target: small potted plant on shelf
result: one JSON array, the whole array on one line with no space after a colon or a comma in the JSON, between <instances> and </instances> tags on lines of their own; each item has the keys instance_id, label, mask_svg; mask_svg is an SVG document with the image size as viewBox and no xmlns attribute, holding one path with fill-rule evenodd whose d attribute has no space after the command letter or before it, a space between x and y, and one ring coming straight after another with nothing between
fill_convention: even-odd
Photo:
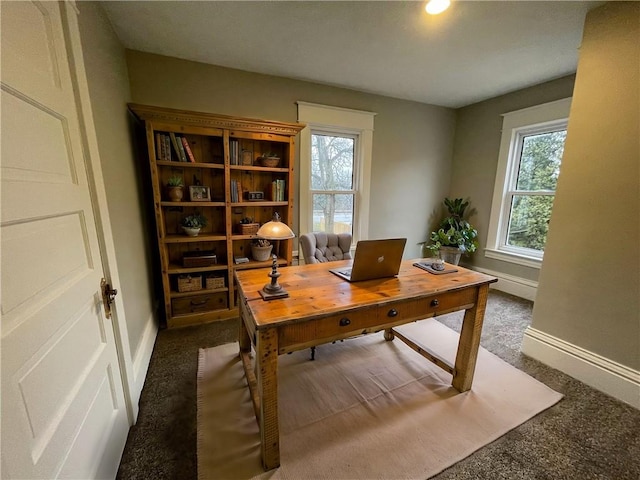
<instances>
[{"instance_id":1,"label":"small potted plant on shelf","mask_svg":"<svg viewBox=\"0 0 640 480\"><path fill-rule=\"evenodd\" d=\"M207 219L202 215L198 213L195 213L190 215L185 216L182 220L181 225L186 235L191 236L196 236L200 233L201 228L207 225Z\"/></svg>"},{"instance_id":2,"label":"small potted plant on shelf","mask_svg":"<svg viewBox=\"0 0 640 480\"><path fill-rule=\"evenodd\" d=\"M266 261L270 259L272 249L272 245L268 240L259 238L253 240L251 245L252 255L253 259L257 261Z\"/></svg>"},{"instance_id":3,"label":"small potted plant on shelf","mask_svg":"<svg viewBox=\"0 0 640 480\"><path fill-rule=\"evenodd\" d=\"M427 242L423 242L428 250L434 255L438 255L444 261L457 265L461 256L473 253L477 250L478 245L477 236L477 231L464 217L466 209L470 203L461 198L453 199L445 198L444 203L448 212L448 216L443 219L440 223L437 230L431 232L429 240ZM430 245L426 245L429 241Z\"/></svg>"},{"instance_id":4,"label":"small potted plant on shelf","mask_svg":"<svg viewBox=\"0 0 640 480\"><path fill-rule=\"evenodd\" d=\"M177 175L174 175L169 178L166 185L166 189L168 197L171 201L178 202L182 200L184 193L184 185L182 177Z\"/></svg>"}]
</instances>

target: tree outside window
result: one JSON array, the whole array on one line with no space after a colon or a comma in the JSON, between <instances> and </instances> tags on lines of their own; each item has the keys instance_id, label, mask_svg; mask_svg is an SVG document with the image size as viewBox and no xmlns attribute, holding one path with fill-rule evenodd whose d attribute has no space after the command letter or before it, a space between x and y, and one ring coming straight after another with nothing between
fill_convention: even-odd
<instances>
[{"instance_id":1,"label":"tree outside window","mask_svg":"<svg viewBox=\"0 0 640 480\"><path fill-rule=\"evenodd\" d=\"M496 174L493 199L485 252L486 257L539 269L543 259L556 188L560 173L571 103L571 97L503 114L502 134Z\"/></svg>"},{"instance_id":2,"label":"tree outside window","mask_svg":"<svg viewBox=\"0 0 640 480\"><path fill-rule=\"evenodd\" d=\"M313 132L311 136L311 190L313 210L313 230L334 233L353 233L355 189L354 165L356 141L354 137Z\"/></svg>"},{"instance_id":3,"label":"tree outside window","mask_svg":"<svg viewBox=\"0 0 640 480\"><path fill-rule=\"evenodd\" d=\"M520 156L517 170L511 181L511 187L507 194L507 200L510 205L509 219L505 245L528 249L544 253L548 229L566 136L566 128L562 130L531 134L523 133L517 134L518 150Z\"/></svg>"}]
</instances>

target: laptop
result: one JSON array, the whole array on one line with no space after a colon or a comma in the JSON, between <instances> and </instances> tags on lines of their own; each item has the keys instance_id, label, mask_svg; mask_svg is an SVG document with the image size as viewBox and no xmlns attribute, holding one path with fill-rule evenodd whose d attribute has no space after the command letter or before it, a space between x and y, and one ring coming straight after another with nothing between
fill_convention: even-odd
<instances>
[{"instance_id":1,"label":"laptop","mask_svg":"<svg viewBox=\"0 0 640 480\"><path fill-rule=\"evenodd\" d=\"M352 266L328 270L338 276L348 281L353 282L381 278L392 277L398 274L406 242L406 238L396 238L396 239L362 240L357 243Z\"/></svg>"}]
</instances>

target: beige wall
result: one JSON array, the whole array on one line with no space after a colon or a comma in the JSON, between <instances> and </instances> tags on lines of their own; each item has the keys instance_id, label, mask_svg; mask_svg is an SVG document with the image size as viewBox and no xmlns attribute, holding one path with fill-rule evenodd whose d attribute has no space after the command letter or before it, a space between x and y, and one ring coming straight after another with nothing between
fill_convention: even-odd
<instances>
[{"instance_id":1,"label":"beige wall","mask_svg":"<svg viewBox=\"0 0 640 480\"><path fill-rule=\"evenodd\" d=\"M134 51L127 51L127 60L132 100L137 103L224 114L293 122L297 120L296 100L376 112L373 143L371 212L369 238L404 236L408 238L405 257L410 258L420 255L419 242L426 240L429 214L447 195L450 181L451 157L455 119L454 112L449 109L306 82L258 74ZM298 234L297 223L292 226Z\"/></svg>"},{"instance_id":2,"label":"beige wall","mask_svg":"<svg viewBox=\"0 0 640 480\"><path fill-rule=\"evenodd\" d=\"M563 160L534 311L532 327L636 370L640 369L640 33L640 2L612 2L588 13L585 26Z\"/></svg>"},{"instance_id":3,"label":"beige wall","mask_svg":"<svg viewBox=\"0 0 640 480\"><path fill-rule=\"evenodd\" d=\"M130 98L129 83L124 50L112 29L102 8L92 2L79 2L79 23L98 145L119 272L120 285L114 285L118 290L124 304L130 352L130 357L134 360L149 321L153 321L151 262L149 233L145 230L144 211L141 207L143 201L138 170L132 148L133 143L126 104Z\"/></svg>"},{"instance_id":4,"label":"beige wall","mask_svg":"<svg viewBox=\"0 0 640 480\"><path fill-rule=\"evenodd\" d=\"M483 252L486 244L502 130L502 114L572 96L575 75L571 75L566 77L514 92L482 102L462 108L458 110L453 159L453 169L450 195L454 197L470 198L471 206L476 209L476 213L470 220L479 233L480 249L465 262L484 269L530 280L537 281L539 270L485 257Z\"/></svg>"}]
</instances>

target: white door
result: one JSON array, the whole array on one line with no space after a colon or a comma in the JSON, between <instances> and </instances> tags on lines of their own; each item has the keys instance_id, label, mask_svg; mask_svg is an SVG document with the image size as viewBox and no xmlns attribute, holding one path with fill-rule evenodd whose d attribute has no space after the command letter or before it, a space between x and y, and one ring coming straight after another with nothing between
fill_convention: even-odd
<instances>
[{"instance_id":1,"label":"white door","mask_svg":"<svg viewBox=\"0 0 640 480\"><path fill-rule=\"evenodd\" d=\"M1 2L1 224L1 440L2 478L114 478L126 439L128 422L112 324L103 311L99 285L103 271L90 188L91 171L80 109L74 92L78 75L84 75L75 50L67 43L69 38L78 38L76 14L71 3L22 2Z\"/></svg>"}]
</instances>

